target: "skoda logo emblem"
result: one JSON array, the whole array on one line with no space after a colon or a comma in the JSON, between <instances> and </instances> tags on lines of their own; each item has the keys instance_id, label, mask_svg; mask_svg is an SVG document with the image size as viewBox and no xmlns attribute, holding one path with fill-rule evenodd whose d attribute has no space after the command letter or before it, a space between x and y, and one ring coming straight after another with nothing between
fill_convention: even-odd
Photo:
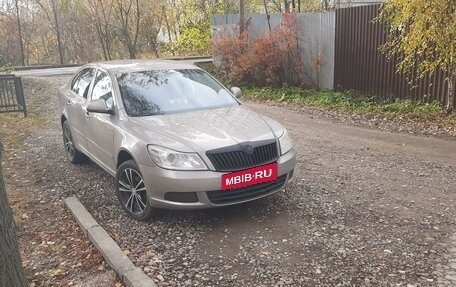
<instances>
[{"instance_id":1,"label":"skoda logo emblem","mask_svg":"<svg viewBox=\"0 0 456 287\"><path fill-rule=\"evenodd\" d=\"M248 145L247 145L245 146L244 147L244 152L248 155L253 155L254 151L254 148L252 146Z\"/></svg>"}]
</instances>

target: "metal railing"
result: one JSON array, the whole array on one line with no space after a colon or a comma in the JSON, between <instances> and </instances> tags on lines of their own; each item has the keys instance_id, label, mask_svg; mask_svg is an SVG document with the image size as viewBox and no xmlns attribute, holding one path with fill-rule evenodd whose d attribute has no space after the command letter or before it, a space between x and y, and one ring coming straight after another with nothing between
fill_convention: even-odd
<instances>
[{"instance_id":1,"label":"metal railing","mask_svg":"<svg viewBox=\"0 0 456 287\"><path fill-rule=\"evenodd\" d=\"M79 67L83 65L81 64L37 64L39 65L20 66L16 66L12 67L13 72L14 71L18 71L37 70L49 69L58 68L68 68ZM208 63L212 62L212 56L210 55L206 55L204 56L178 56L163 58L156 58L159 59L167 60L186 61L193 61L196 63Z\"/></svg>"},{"instance_id":2,"label":"metal railing","mask_svg":"<svg viewBox=\"0 0 456 287\"><path fill-rule=\"evenodd\" d=\"M21 78L13 75L0 75L0 113L19 112L23 112L25 117L27 117L27 113L25 101L22 84Z\"/></svg>"}]
</instances>

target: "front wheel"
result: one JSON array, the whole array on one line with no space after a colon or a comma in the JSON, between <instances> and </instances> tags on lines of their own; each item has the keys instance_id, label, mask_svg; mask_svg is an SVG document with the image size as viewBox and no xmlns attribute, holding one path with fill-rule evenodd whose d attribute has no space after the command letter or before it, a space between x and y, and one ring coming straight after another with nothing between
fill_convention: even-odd
<instances>
[{"instance_id":1,"label":"front wheel","mask_svg":"<svg viewBox=\"0 0 456 287\"><path fill-rule=\"evenodd\" d=\"M120 165L116 173L116 190L119 202L122 207L127 213L128 215L137 220L143 221L149 219L153 214L153 210L149 202L144 181L138 166L133 160L128 160Z\"/></svg>"},{"instance_id":2,"label":"front wheel","mask_svg":"<svg viewBox=\"0 0 456 287\"><path fill-rule=\"evenodd\" d=\"M63 132L63 139L65 151L70 162L74 164L78 164L83 163L87 161L87 157L82 153L77 150L74 144L70 128L68 121L65 120L62 126Z\"/></svg>"}]
</instances>

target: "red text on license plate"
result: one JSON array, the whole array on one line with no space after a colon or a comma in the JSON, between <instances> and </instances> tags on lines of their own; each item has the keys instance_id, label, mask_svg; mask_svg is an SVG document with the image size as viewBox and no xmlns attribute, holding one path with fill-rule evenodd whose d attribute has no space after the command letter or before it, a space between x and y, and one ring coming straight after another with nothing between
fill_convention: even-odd
<instances>
[{"instance_id":1,"label":"red text on license plate","mask_svg":"<svg viewBox=\"0 0 456 287\"><path fill-rule=\"evenodd\" d=\"M240 171L226 174L222 175L222 190L226 190L238 188L263 183L269 182L277 180L278 174L278 165L277 162L265 165Z\"/></svg>"}]
</instances>

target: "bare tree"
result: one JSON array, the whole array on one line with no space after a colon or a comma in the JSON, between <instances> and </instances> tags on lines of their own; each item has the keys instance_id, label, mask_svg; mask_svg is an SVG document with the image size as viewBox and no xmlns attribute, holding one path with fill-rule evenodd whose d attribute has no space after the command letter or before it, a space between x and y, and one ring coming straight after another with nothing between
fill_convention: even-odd
<instances>
[{"instance_id":1,"label":"bare tree","mask_svg":"<svg viewBox=\"0 0 456 287\"><path fill-rule=\"evenodd\" d=\"M245 29L245 17L244 10L245 12L244 0L240 0L239 3L240 12L239 29L240 34L243 34Z\"/></svg>"},{"instance_id":2,"label":"bare tree","mask_svg":"<svg viewBox=\"0 0 456 287\"><path fill-rule=\"evenodd\" d=\"M64 52L62 44L61 35L61 31L59 25L58 12L55 0L49 0L50 2L50 11L46 4L43 0L35 0L38 5L39 6L49 22L54 31L56 35L57 42L59 54L60 63L63 64L64 62Z\"/></svg>"},{"instance_id":3,"label":"bare tree","mask_svg":"<svg viewBox=\"0 0 456 287\"><path fill-rule=\"evenodd\" d=\"M132 59L136 58L137 46L138 39L140 27L140 10L139 0L130 0L126 1L120 0L116 0L115 11L116 11L119 23L119 29L122 35L121 40L126 46L128 50L129 56Z\"/></svg>"},{"instance_id":4,"label":"bare tree","mask_svg":"<svg viewBox=\"0 0 456 287\"><path fill-rule=\"evenodd\" d=\"M157 11L154 13L149 13L143 16L142 19L143 23L140 27L148 27L140 30L142 31L140 32L142 39L148 47L149 47L150 51L154 53L155 57L159 58L160 57L158 49L158 41L157 39L164 20L167 22L166 15L164 8L164 6L159 3L151 1L145 4L147 10L152 11ZM166 27L169 28L169 24L166 22ZM170 36L170 32L168 30L168 37Z\"/></svg>"},{"instance_id":5,"label":"bare tree","mask_svg":"<svg viewBox=\"0 0 456 287\"><path fill-rule=\"evenodd\" d=\"M56 6L55 1L56 0L50 0L51 4L52 12L54 20L54 25L56 33L57 40L59 53L60 63L61 64L65 63L64 62L64 55L61 38L60 32L58 15Z\"/></svg>"},{"instance_id":6,"label":"bare tree","mask_svg":"<svg viewBox=\"0 0 456 287\"><path fill-rule=\"evenodd\" d=\"M270 32L272 31L271 26L270 19L270 15L268 11L268 6L267 8L266 0L263 0L264 7L267 18L268 26Z\"/></svg>"},{"instance_id":7,"label":"bare tree","mask_svg":"<svg viewBox=\"0 0 456 287\"><path fill-rule=\"evenodd\" d=\"M25 67L24 45L23 47L23 44L22 31L20 18L19 5L18 0L15 0L16 15L18 32L20 51L21 65Z\"/></svg>"},{"instance_id":8,"label":"bare tree","mask_svg":"<svg viewBox=\"0 0 456 287\"><path fill-rule=\"evenodd\" d=\"M87 0L86 3L87 3L88 11L94 21L93 25L95 25L97 33L98 38L100 42L103 54L104 60L112 60L113 57L112 52L112 48L111 39L113 35L112 30L111 24L112 20L113 6L109 1L99 0Z\"/></svg>"}]
</instances>

